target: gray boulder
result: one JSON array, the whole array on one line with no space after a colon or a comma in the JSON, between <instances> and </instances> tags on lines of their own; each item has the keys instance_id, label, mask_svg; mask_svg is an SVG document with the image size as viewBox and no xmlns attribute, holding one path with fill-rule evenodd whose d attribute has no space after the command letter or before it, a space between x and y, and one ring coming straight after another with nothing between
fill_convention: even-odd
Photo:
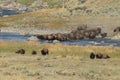
<instances>
[{"instance_id":1,"label":"gray boulder","mask_svg":"<svg viewBox=\"0 0 120 80\"><path fill-rule=\"evenodd\" d=\"M35 36L30 36L32 37L28 38L28 41L39 41L39 39Z\"/></svg>"}]
</instances>

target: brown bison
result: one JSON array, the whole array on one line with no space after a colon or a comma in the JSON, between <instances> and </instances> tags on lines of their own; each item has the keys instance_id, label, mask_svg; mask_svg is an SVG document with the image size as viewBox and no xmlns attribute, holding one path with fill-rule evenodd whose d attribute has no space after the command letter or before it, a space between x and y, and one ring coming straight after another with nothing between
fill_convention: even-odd
<instances>
[{"instance_id":1,"label":"brown bison","mask_svg":"<svg viewBox=\"0 0 120 80\"><path fill-rule=\"evenodd\" d=\"M83 35L81 34L76 34L75 37L76 40L80 40L84 39Z\"/></svg>"},{"instance_id":2,"label":"brown bison","mask_svg":"<svg viewBox=\"0 0 120 80\"><path fill-rule=\"evenodd\" d=\"M120 31L120 27L116 27L113 31L114 32L119 32Z\"/></svg>"},{"instance_id":3,"label":"brown bison","mask_svg":"<svg viewBox=\"0 0 120 80\"><path fill-rule=\"evenodd\" d=\"M111 57L110 56L106 54L103 54L103 59L107 59Z\"/></svg>"},{"instance_id":4,"label":"brown bison","mask_svg":"<svg viewBox=\"0 0 120 80\"><path fill-rule=\"evenodd\" d=\"M43 39L43 35L35 34L37 35L33 35L35 36L39 39Z\"/></svg>"},{"instance_id":5,"label":"brown bison","mask_svg":"<svg viewBox=\"0 0 120 80\"><path fill-rule=\"evenodd\" d=\"M43 48L41 51L41 54L44 55L48 55L49 51L47 48Z\"/></svg>"},{"instance_id":6,"label":"brown bison","mask_svg":"<svg viewBox=\"0 0 120 80\"><path fill-rule=\"evenodd\" d=\"M84 37L87 38L89 38L90 34L90 32L89 31L85 31L84 33Z\"/></svg>"},{"instance_id":7,"label":"brown bison","mask_svg":"<svg viewBox=\"0 0 120 80\"><path fill-rule=\"evenodd\" d=\"M20 49L18 50L14 53L21 54L25 54L25 50L24 49Z\"/></svg>"},{"instance_id":8,"label":"brown bison","mask_svg":"<svg viewBox=\"0 0 120 80\"><path fill-rule=\"evenodd\" d=\"M96 54L96 59L106 59L110 58L110 56L106 54L103 54L100 53Z\"/></svg>"},{"instance_id":9,"label":"brown bison","mask_svg":"<svg viewBox=\"0 0 120 80\"><path fill-rule=\"evenodd\" d=\"M36 55L37 53L34 49L32 52L32 55Z\"/></svg>"},{"instance_id":10,"label":"brown bison","mask_svg":"<svg viewBox=\"0 0 120 80\"><path fill-rule=\"evenodd\" d=\"M81 24L83 25L79 25L77 28L77 30L80 30L78 31L82 30L86 30L87 29L87 25L85 24Z\"/></svg>"},{"instance_id":11,"label":"brown bison","mask_svg":"<svg viewBox=\"0 0 120 80\"><path fill-rule=\"evenodd\" d=\"M96 35L100 34L102 29L101 28L97 28L96 31Z\"/></svg>"},{"instance_id":12,"label":"brown bison","mask_svg":"<svg viewBox=\"0 0 120 80\"><path fill-rule=\"evenodd\" d=\"M90 39L94 39L96 37L96 33L92 31L91 30L89 37Z\"/></svg>"},{"instance_id":13,"label":"brown bison","mask_svg":"<svg viewBox=\"0 0 120 80\"><path fill-rule=\"evenodd\" d=\"M102 59L103 58L103 54L99 53L97 54L96 55L96 59Z\"/></svg>"},{"instance_id":14,"label":"brown bison","mask_svg":"<svg viewBox=\"0 0 120 80\"><path fill-rule=\"evenodd\" d=\"M101 37L103 38L107 37L107 33L101 33Z\"/></svg>"},{"instance_id":15,"label":"brown bison","mask_svg":"<svg viewBox=\"0 0 120 80\"><path fill-rule=\"evenodd\" d=\"M90 54L90 59L94 59L95 57L95 55L92 51Z\"/></svg>"}]
</instances>

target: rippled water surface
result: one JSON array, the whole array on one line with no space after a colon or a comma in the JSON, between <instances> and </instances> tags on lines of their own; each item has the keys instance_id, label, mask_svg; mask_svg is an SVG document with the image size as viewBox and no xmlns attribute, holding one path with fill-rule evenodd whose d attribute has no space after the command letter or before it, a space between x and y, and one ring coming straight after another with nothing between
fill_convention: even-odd
<instances>
[{"instance_id":1,"label":"rippled water surface","mask_svg":"<svg viewBox=\"0 0 120 80\"><path fill-rule=\"evenodd\" d=\"M92 45L105 46L111 45L114 46L119 46L120 48L120 41L108 39L86 39L82 40L73 40L61 42L62 44L69 45L84 45L82 46L88 45ZM22 41L29 40L27 39L33 35L24 35L24 36L17 33L11 33L1 32L0 35L0 39L7 41L11 40L16 41ZM50 41L44 40L40 40L40 42L47 43L45 42L50 43L52 42Z\"/></svg>"}]
</instances>

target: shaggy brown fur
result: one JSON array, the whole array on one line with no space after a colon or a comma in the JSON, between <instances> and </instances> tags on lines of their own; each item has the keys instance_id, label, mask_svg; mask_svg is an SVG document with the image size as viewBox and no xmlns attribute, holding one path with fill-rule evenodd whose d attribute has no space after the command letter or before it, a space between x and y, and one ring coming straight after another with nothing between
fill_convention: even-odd
<instances>
[{"instance_id":1,"label":"shaggy brown fur","mask_svg":"<svg viewBox=\"0 0 120 80\"><path fill-rule=\"evenodd\" d=\"M14 53L21 54L25 54L25 50L24 49L20 49L18 50Z\"/></svg>"},{"instance_id":2,"label":"shaggy brown fur","mask_svg":"<svg viewBox=\"0 0 120 80\"><path fill-rule=\"evenodd\" d=\"M41 51L41 54L44 55L48 55L49 51L47 48L43 48Z\"/></svg>"}]
</instances>

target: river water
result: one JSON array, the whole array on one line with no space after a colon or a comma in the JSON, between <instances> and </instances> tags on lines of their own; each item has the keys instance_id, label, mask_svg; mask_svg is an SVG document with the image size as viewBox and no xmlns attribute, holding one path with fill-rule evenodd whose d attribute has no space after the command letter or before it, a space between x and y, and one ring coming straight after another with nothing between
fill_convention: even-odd
<instances>
[{"instance_id":1,"label":"river water","mask_svg":"<svg viewBox=\"0 0 120 80\"><path fill-rule=\"evenodd\" d=\"M83 45L81 46L90 45L103 46L116 46L120 47L120 41L108 39L85 39L83 40L73 40L61 42L62 44L67 45ZM11 41L9 40L16 41L24 41L29 40L27 39L33 35L24 35L24 36L17 33L12 33L0 32L0 39L4 40L5 41ZM51 41L43 40L38 40L42 43L53 43Z\"/></svg>"},{"instance_id":2,"label":"river water","mask_svg":"<svg viewBox=\"0 0 120 80\"><path fill-rule=\"evenodd\" d=\"M7 15L14 15L19 13L15 10L0 10L0 17Z\"/></svg>"}]
</instances>

